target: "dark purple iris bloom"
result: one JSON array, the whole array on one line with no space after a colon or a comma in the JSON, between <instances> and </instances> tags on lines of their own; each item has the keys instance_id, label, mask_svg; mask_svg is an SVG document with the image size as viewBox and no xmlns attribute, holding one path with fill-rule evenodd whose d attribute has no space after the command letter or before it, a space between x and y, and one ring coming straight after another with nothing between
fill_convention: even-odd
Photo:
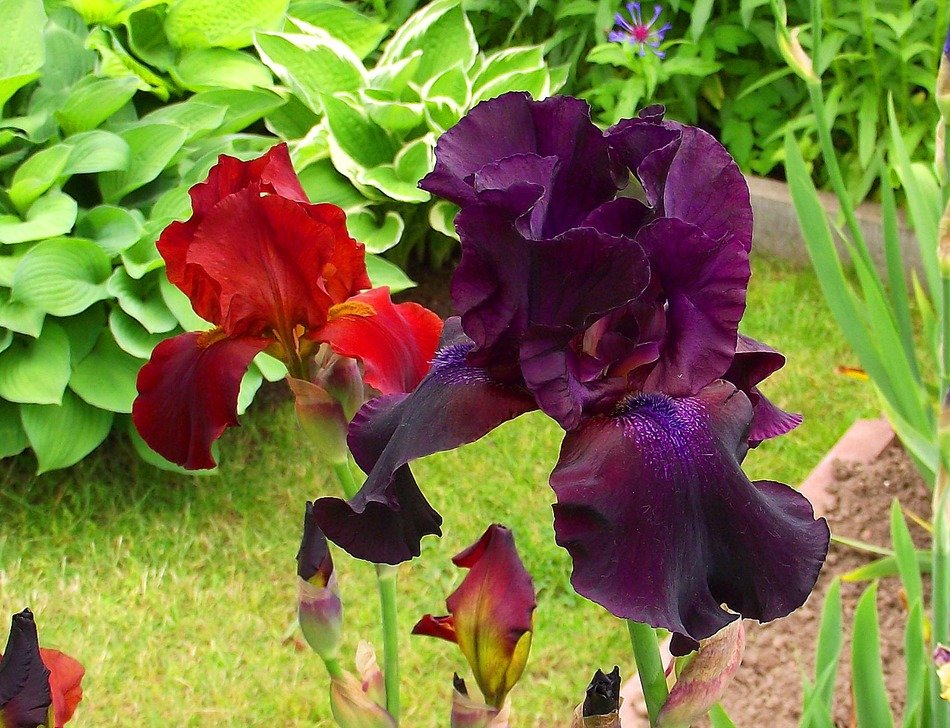
<instances>
[{"instance_id":1,"label":"dark purple iris bloom","mask_svg":"<svg viewBox=\"0 0 950 728\"><path fill-rule=\"evenodd\" d=\"M639 1L626 4L629 20L619 12L615 14L616 28L608 33L608 40L614 42L620 42L639 47L640 56L645 56L648 47L657 57L665 58L665 53L658 49L667 31L672 27L668 22L658 29L654 27L662 11L662 7L658 4L654 8L654 14L649 22L644 22Z\"/></svg>"},{"instance_id":2,"label":"dark purple iris bloom","mask_svg":"<svg viewBox=\"0 0 950 728\"><path fill-rule=\"evenodd\" d=\"M0 660L0 726L11 728L36 728L46 725L53 699L50 686L50 673L42 660L35 621L32 613L28 608L14 615L7 643Z\"/></svg>"},{"instance_id":3,"label":"dark purple iris bloom","mask_svg":"<svg viewBox=\"0 0 950 728\"><path fill-rule=\"evenodd\" d=\"M437 142L435 169L420 186L462 207L456 221L463 253L452 282L453 301L461 317L449 320L430 372L412 393L377 397L362 408L350 429L349 444L368 481L350 502L325 497L315 504L318 522L329 537L356 557L393 564L418 555L422 536L439 533L440 519L419 490L407 465L411 460L473 441L507 420L538 407L561 424L567 433L550 481L557 497L554 523L557 541L574 559L572 582L577 591L621 617L664 627L692 641L708 637L740 615L767 622L800 607L813 587L828 548L829 530L804 497L788 486L769 481L750 482L739 466L750 446L795 428L801 417L783 412L757 389L761 381L785 363L780 353L738 333L749 278L752 214L747 185L729 153L706 132L663 119L663 109L654 106L602 133L591 121L587 104L566 96L536 102L524 93L510 93L480 104Z\"/></svg>"}]
</instances>

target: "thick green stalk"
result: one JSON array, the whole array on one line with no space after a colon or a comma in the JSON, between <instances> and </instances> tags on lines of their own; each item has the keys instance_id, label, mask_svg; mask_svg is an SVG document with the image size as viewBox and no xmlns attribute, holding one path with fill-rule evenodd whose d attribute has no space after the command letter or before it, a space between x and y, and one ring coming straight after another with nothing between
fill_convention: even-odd
<instances>
[{"instance_id":1,"label":"thick green stalk","mask_svg":"<svg viewBox=\"0 0 950 728\"><path fill-rule=\"evenodd\" d=\"M400 685L396 583L396 568L385 565L376 565L377 583L380 600L383 637L383 669L386 692L387 710L398 724L400 707L399 686ZM347 499L352 498L358 490L358 486L353 476L352 470L348 462L333 463L333 470L342 487Z\"/></svg>"},{"instance_id":2,"label":"thick green stalk","mask_svg":"<svg viewBox=\"0 0 950 728\"><path fill-rule=\"evenodd\" d=\"M332 658L330 659L324 659L324 663L331 678L342 678L344 673L337 659Z\"/></svg>"},{"instance_id":3,"label":"thick green stalk","mask_svg":"<svg viewBox=\"0 0 950 728\"><path fill-rule=\"evenodd\" d=\"M660 710L668 699L668 689L655 630L649 625L642 623L626 620L637 668L647 708L651 726L655 725Z\"/></svg>"}]
</instances>

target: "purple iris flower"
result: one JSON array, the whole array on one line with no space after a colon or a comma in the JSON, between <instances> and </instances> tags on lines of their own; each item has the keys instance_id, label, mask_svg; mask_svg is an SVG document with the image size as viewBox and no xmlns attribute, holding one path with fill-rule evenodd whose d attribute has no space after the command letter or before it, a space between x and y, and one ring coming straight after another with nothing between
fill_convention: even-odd
<instances>
[{"instance_id":1,"label":"purple iris flower","mask_svg":"<svg viewBox=\"0 0 950 728\"><path fill-rule=\"evenodd\" d=\"M325 534L356 557L394 564L418 555L422 536L440 533L441 519L415 484L408 462L473 441L509 419L538 408L556 420L567 432L550 483L558 499L553 512L556 541L572 555L575 590L617 615L671 630L693 645L740 616L766 621L786 615L804 602L814 585L828 549L829 531L802 495L780 482L748 480L739 465L750 447L795 428L802 418L779 409L759 391L760 382L785 363L782 354L737 332L746 303L753 216L747 184L729 153L705 131L663 119L662 107L649 108L603 132L591 122L588 104L566 96L534 101L525 93L510 93L480 104L438 140L435 168L419 186L460 206L456 222L463 253L452 281L452 299L460 316L446 322L442 342L429 373L412 393L381 396L363 406L350 427L349 446L368 479L353 500L322 498L314 508ZM629 186L638 188L635 196L620 194Z\"/></svg>"},{"instance_id":2,"label":"purple iris flower","mask_svg":"<svg viewBox=\"0 0 950 728\"><path fill-rule=\"evenodd\" d=\"M660 58L665 57L665 53L659 50L659 46L663 39L665 34L672 26L668 23L659 28L654 27L662 11L662 7L658 4L654 8L653 18L648 22L644 22L639 2L631 2L626 5L631 20L627 20L619 11L615 16L616 28L608 34L608 41L627 43L634 46L639 46L639 52L641 56L645 56L647 47Z\"/></svg>"}]
</instances>

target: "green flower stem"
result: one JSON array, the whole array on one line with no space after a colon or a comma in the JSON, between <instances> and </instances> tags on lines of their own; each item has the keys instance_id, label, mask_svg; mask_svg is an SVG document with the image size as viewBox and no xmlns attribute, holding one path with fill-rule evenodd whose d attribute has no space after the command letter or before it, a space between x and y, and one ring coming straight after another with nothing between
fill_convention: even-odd
<instances>
[{"instance_id":1,"label":"green flower stem","mask_svg":"<svg viewBox=\"0 0 950 728\"><path fill-rule=\"evenodd\" d=\"M342 678L344 673L339 663L338 659L334 658L324 659L324 663L331 678Z\"/></svg>"},{"instance_id":2,"label":"green flower stem","mask_svg":"<svg viewBox=\"0 0 950 728\"><path fill-rule=\"evenodd\" d=\"M396 568L381 564L376 566L377 582L380 600L383 635L383 669L386 692L387 710L398 724L400 708L399 687L400 682L396 585ZM353 471L347 461L332 464L333 470L347 498L352 498L358 490L358 486L353 476Z\"/></svg>"},{"instance_id":3,"label":"green flower stem","mask_svg":"<svg viewBox=\"0 0 950 728\"><path fill-rule=\"evenodd\" d=\"M668 691L665 673L660 654L655 630L649 625L627 620L627 624L637 668L647 708L651 726L655 725L660 710L667 700Z\"/></svg>"},{"instance_id":4,"label":"green flower stem","mask_svg":"<svg viewBox=\"0 0 950 728\"><path fill-rule=\"evenodd\" d=\"M398 725L400 710L400 699L399 690L400 686L396 584L397 567L377 563L376 568L380 599L383 629L384 663L383 667L386 695L387 710Z\"/></svg>"}]
</instances>

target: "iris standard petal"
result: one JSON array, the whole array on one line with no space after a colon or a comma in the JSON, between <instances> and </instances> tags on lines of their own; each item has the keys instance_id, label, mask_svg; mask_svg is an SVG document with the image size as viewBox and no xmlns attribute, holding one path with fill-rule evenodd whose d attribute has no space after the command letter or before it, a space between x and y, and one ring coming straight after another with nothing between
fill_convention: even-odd
<instances>
[{"instance_id":1,"label":"iris standard petal","mask_svg":"<svg viewBox=\"0 0 950 728\"><path fill-rule=\"evenodd\" d=\"M361 490L349 501L333 498L321 498L315 504L318 523L329 538L354 556L378 563L399 563L419 555L422 536L440 533L441 517L432 508L419 490L407 465L412 460L434 453L455 448L478 439L502 423L536 408L534 401L523 389L497 381L485 370L469 365L465 359L473 344L460 331L458 319L447 321L442 346L429 373L411 394L383 396L369 402L358 413L350 427L349 444L358 465L369 474Z\"/></svg>"},{"instance_id":2,"label":"iris standard petal","mask_svg":"<svg viewBox=\"0 0 950 728\"><path fill-rule=\"evenodd\" d=\"M636 395L612 416L594 417L566 437L550 482L557 496L555 528L558 543L570 552L574 563L572 582L577 591L617 615L671 630L695 640L707 638L739 616L765 621L783 617L801 605L813 588L827 551L830 534L825 520L815 520L810 502L788 486L770 481L749 482L739 464L746 451L746 434L753 412L746 396L721 380L691 398L675 399L659 394Z\"/></svg>"},{"instance_id":3,"label":"iris standard petal","mask_svg":"<svg viewBox=\"0 0 950 728\"><path fill-rule=\"evenodd\" d=\"M168 460L189 469L206 469L216 466L210 447L228 426L238 425L236 409L241 380L253 358L271 344L273 340L253 337L231 339L224 337L219 329L201 333L186 333L161 342L154 350L150 359L140 370L137 381L138 395L133 403L132 418L138 432L150 447Z\"/></svg>"},{"instance_id":4,"label":"iris standard petal","mask_svg":"<svg viewBox=\"0 0 950 728\"><path fill-rule=\"evenodd\" d=\"M745 309L746 290L751 273L747 251L736 242L710 239L699 227L676 219L661 218L642 229L637 239L647 253L654 282L660 286L667 302L665 334L661 343L660 358L647 381L646 388L675 396L686 396L694 394L726 372L734 356L739 322Z\"/></svg>"},{"instance_id":5,"label":"iris standard petal","mask_svg":"<svg viewBox=\"0 0 950 728\"><path fill-rule=\"evenodd\" d=\"M50 671L42 661L35 621L29 609L13 616L8 640L0 662L0 724L8 728L37 728L46 724L49 709L53 700L50 685Z\"/></svg>"},{"instance_id":6,"label":"iris standard petal","mask_svg":"<svg viewBox=\"0 0 950 728\"><path fill-rule=\"evenodd\" d=\"M373 311L368 315L344 315L334 318L325 326L314 333L315 338L329 343L335 352L343 356L359 359L363 364L365 382L383 394L410 392L416 387L428 371L441 335L443 322L437 315L422 306L410 302L393 304L388 288L378 288L354 296L347 302L368 307Z\"/></svg>"}]
</instances>

